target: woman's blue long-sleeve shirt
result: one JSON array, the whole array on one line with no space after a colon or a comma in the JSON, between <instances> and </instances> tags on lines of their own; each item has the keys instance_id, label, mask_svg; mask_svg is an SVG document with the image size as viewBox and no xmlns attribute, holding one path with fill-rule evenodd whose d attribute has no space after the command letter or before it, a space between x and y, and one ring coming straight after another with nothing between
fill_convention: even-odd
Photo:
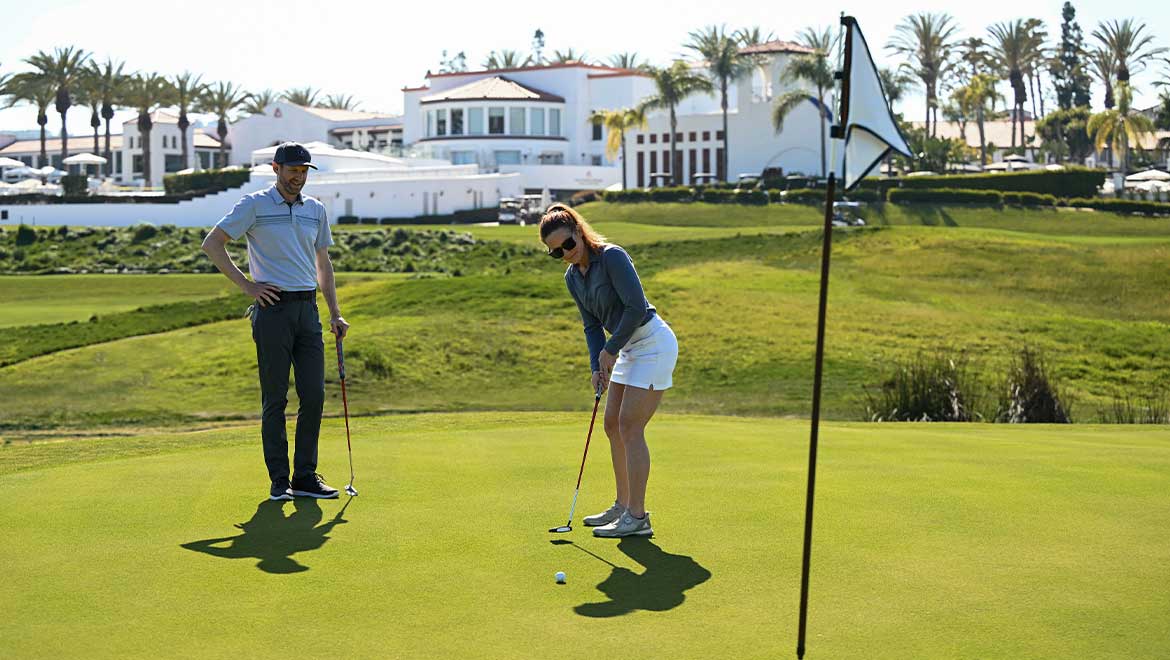
<instances>
[{"instance_id":1,"label":"woman's blue long-sleeve shirt","mask_svg":"<svg viewBox=\"0 0 1170 660\"><path fill-rule=\"evenodd\" d=\"M647 301L639 278L629 255L619 246L606 244L599 252L589 251L589 267L584 276L574 263L565 272L566 284L580 311L593 371L599 371L599 354L603 348L615 356L625 346L633 332L656 315L656 309ZM606 340L602 327L612 335Z\"/></svg>"}]
</instances>

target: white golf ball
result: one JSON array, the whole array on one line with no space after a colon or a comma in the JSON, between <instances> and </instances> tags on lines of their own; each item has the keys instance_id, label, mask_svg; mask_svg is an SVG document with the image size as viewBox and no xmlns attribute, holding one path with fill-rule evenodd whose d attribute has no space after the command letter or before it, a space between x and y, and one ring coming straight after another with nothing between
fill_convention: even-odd
<instances>
[{"instance_id":1,"label":"white golf ball","mask_svg":"<svg viewBox=\"0 0 1170 660\"><path fill-rule=\"evenodd\" d=\"M556 583L564 583L566 579L565 573L561 571L557 571L555 575Z\"/></svg>"}]
</instances>

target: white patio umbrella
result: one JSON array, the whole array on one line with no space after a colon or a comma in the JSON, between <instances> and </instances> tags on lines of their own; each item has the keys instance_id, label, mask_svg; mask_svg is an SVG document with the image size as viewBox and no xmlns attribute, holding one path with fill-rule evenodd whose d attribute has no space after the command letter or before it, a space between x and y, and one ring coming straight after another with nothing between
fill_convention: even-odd
<instances>
[{"instance_id":1,"label":"white patio umbrella","mask_svg":"<svg viewBox=\"0 0 1170 660\"><path fill-rule=\"evenodd\" d=\"M61 162L68 165L103 165L108 162L106 158L90 153L81 153L66 158Z\"/></svg>"},{"instance_id":2,"label":"white patio umbrella","mask_svg":"<svg viewBox=\"0 0 1170 660\"><path fill-rule=\"evenodd\" d=\"M1057 171L1064 170L1065 166L1061 164L1057 163L1053 163L1045 166L1044 170L1053 171Z\"/></svg>"},{"instance_id":3,"label":"white patio umbrella","mask_svg":"<svg viewBox=\"0 0 1170 660\"><path fill-rule=\"evenodd\" d=\"M25 163L21 162L21 161L6 157L0 157L0 168L11 168L24 167Z\"/></svg>"},{"instance_id":4,"label":"white patio umbrella","mask_svg":"<svg viewBox=\"0 0 1170 660\"><path fill-rule=\"evenodd\" d=\"M1003 158L1003 162L1027 162L1027 158L1021 155L1016 154L1012 154Z\"/></svg>"},{"instance_id":5,"label":"white patio umbrella","mask_svg":"<svg viewBox=\"0 0 1170 660\"><path fill-rule=\"evenodd\" d=\"M35 190L44 187L44 185L39 179L31 178L20 181L12 186L16 188L24 190Z\"/></svg>"},{"instance_id":6,"label":"white patio umbrella","mask_svg":"<svg viewBox=\"0 0 1170 660\"><path fill-rule=\"evenodd\" d=\"M1157 181L1170 181L1170 173L1155 169L1151 169L1130 175L1125 178L1126 182Z\"/></svg>"}]
</instances>

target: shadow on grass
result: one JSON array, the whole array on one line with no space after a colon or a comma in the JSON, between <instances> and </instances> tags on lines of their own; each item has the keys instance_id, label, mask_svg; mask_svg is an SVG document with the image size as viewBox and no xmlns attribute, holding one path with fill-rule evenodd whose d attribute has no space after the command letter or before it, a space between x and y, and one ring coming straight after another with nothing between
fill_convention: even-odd
<instances>
[{"instance_id":1,"label":"shadow on grass","mask_svg":"<svg viewBox=\"0 0 1170 660\"><path fill-rule=\"evenodd\" d=\"M710 579L711 573L689 556L667 553L646 537L627 537L618 542L618 549L646 568L641 574L616 565L586 549L569 541L554 541L555 545L570 544L613 567L611 574L596 587L610 600L577 605L574 610L577 614L588 617L603 618L621 616L638 610L666 611L682 605L686 597L684 592Z\"/></svg>"},{"instance_id":2,"label":"shadow on grass","mask_svg":"<svg viewBox=\"0 0 1170 660\"><path fill-rule=\"evenodd\" d=\"M338 524L348 522L342 517L352 498L347 502L330 521L320 524L324 515L317 499L298 498L293 501L294 510L290 516L284 516L284 501L263 500L249 521L234 525L244 533L238 535L208 539L180 544L183 548L217 557L231 559L258 558L257 568L265 572L276 574L290 574L310 570L292 558L293 554L320 549L328 539L329 532Z\"/></svg>"}]
</instances>

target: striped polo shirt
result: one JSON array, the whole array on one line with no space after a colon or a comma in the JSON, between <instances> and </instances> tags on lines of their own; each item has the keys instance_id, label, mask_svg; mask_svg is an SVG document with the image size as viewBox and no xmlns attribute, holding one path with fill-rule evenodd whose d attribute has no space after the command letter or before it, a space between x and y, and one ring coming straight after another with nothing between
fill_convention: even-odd
<instances>
[{"instance_id":1,"label":"striped polo shirt","mask_svg":"<svg viewBox=\"0 0 1170 660\"><path fill-rule=\"evenodd\" d=\"M334 244L325 208L316 198L301 194L295 202L286 202L274 184L267 189L246 195L215 225L234 240L247 236L248 269L253 281L271 284L285 291L305 291L317 288L316 251Z\"/></svg>"}]
</instances>

